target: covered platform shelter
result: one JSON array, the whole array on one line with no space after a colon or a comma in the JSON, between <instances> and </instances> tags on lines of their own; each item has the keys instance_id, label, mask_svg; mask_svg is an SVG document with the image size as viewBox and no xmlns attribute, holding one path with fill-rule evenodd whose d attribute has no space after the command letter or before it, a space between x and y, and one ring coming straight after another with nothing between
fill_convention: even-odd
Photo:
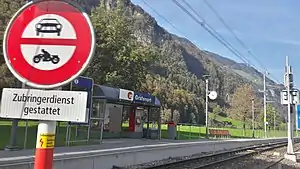
<instances>
[{"instance_id":1,"label":"covered platform shelter","mask_svg":"<svg viewBox=\"0 0 300 169\"><path fill-rule=\"evenodd\" d=\"M93 103L93 110L90 117L91 133L91 139L99 139L101 140L107 138L145 138L160 139L160 103L158 99L153 96L149 94L143 94L129 90L116 88L100 85L95 84L93 87L93 97L92 95ZM157 126L156 129L150 127L150 120Z\"/></svg>"},{"instance_id":2,"label":"covered platform shelter","mask_svg":"<svg viewBox=\"0 0 300 169\"><path fill-rule=\"evenodd\" d=\"M66 137L66 146L78 142L85 142L87 143L96 141L99 142L106 138L144 138L159 139L161 138L160 109L160 101L149 93L141 92L136 92L129 90L116 88L102 85L94 84L93 79L81 76L73 81L65 90L82 91L88 92L87 107L87 121L84 123L69 122L67 126Z\"/></svg>"}]
</instances>

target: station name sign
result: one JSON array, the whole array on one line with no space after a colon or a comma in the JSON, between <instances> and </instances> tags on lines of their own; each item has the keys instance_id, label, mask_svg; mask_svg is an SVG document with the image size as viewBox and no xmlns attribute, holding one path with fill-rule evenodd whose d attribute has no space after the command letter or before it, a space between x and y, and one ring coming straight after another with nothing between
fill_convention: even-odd
<instances>
[{"instance_id":1,"label":"station name sign","mask_svg":"<svg viewBox=\"0 0 300 169\"><path fill-rule=\"evenodd\" d=\"M86 122L86 112L87 96L87 92L69 91L57 91L28 89L4 88L2 93L0 117L3 118L31 119L42 120L63 121Z\"/></svg>"},{"instance_id":2,"label":"station name sign","mask_svg":"<svg viewBox=\"0 0 300 169\"><path fill-rule=\"evenodd\" d=\"M139 93L135 92L134 95L134 100L132 101L142 103L148 103L153 104L155 99L155 97L147 93Z\"/></svg>"}]
</instances>

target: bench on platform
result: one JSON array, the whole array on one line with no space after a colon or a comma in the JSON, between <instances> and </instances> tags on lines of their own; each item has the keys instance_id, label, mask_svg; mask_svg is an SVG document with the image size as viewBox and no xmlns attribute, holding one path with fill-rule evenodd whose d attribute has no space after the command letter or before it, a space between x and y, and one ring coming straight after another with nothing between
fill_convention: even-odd
<instances>
[{"instance_id":1,"label":"bench on platform","mask_svg":"<svg viewBox=\"0 0 300 169\"><path fill-rule=\"evenodd\" d=\"M209 129L209 132L210 136L217 137L230 137L230 135L229 130L215 129Z\"/></svg>"}]
</instances>

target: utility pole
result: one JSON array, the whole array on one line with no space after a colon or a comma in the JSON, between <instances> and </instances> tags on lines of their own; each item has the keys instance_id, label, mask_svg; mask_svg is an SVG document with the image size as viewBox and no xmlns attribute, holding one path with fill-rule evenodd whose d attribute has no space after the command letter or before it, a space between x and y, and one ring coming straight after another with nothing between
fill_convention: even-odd
<instances>
[{"instance_id":1,"label":"utility pole","mask_svg":"<svg viewBox=\"0 0 300 169\"><path fill-rule=\"evenodd\" d=\"M285 76L285 86L287 90L288 104L287 103L288 109L288 120L287 118L288 124L288 140L287 153L284 157L293 161L296 161L296 158L293 147L293 137L292 132L293 132L292 128L291 113L291 101L292 103L291 96L291 90L293 87L293 76L292 72L291 67L289 64L288 56L286 56Z\"/></svg>"},{"instance_id":2,"label":"utility pole","mask_svg":"<svg viewBox=\"0 0 300 169\"><path fill-rule=\"evenodd\" d=\"M276 117L276 112L274 108L273 111L273 115L274 117L273 122L274 128L273 126L274 132L275 134L276 125L276 121L275 123Z\"/></svg>"},{"instance_id":3,"label":"utility pole","mask_svg":"<svg viewBox=\"0 0 300 169\"><path fill-rule=\"evenodd\" d=\"M267 138L267 122L266 124L267 120L266 113L267 109L266 102L266 77L267 71L265 71L265 73L263 75L263 89L264 97L263 101L264 115L264 137Z\"/></svg>"},{"instance_id":4,"label":"utility pole","mask_svg":"<svg viewBox=\"0 0 300 169\"><path fill-rule=\"evenodd\" d=\"M203 76L205 79L206 88L205 97L205 103L206 101L205 106L205 117L206 133L206 138L208 138L208 98L209 92L208 87L209 79L207 79L211 76L209 75L205 75Z\"/></svg>"},{"instance_id":5,"label":"utility pole","mask_svg":"<svg viewBox=\"0 0 300 169\"><path fill-rule=\"evenodd\" d=\"M254 111L255 113L254 106L254 100L252 97L252 138L254 138L255 137L254 132L254 127L255 129L254 122Z\"/></svg>"}]
</instances>

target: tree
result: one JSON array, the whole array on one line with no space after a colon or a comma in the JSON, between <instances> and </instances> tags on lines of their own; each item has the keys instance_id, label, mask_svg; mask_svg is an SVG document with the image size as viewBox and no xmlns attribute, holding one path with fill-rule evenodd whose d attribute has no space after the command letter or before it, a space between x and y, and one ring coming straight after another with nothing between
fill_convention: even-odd
<instances>
[{"instance_id":1,"label":"tree","mask_svg":"<svg viewBox=\"0 0 300 169\"><path fill-rule=\"evenodd\" d=\"M119 87L128 89L137 90L141 87L141 85L145 80L151 66L157 58L158 54L155 48L150 45L145 45L138 43L134 37L130 26L131 22L126 16L123 1L118 1L116 9L106 9L105 2L102 0L100 6L94 9L91 14L91 20L93 24L96 36L96 52L93 60L86 72L86 75L93 77L96 83Z\"/></svg>"},{"instance_id":2,"label":"tree","mask_svg":"<svg viewBox=\"0 0 300 169\"><path fill-rule=\"evenodd\" d=\"M217 119L217 115L219 115L222 111L221 107L219 105L215 105L213 108L211 115L209 116L209 120L215 121Z\"/></svg>"},{"instance_id":3,"label":"tree","mask_svg":"<svg viewBox=\"0 0 300 169\"><path fill-rule=\"evenodd\" d=\"M9 21L12 17L15 12L23 5L25 1L21 0L17 0L13 1L9 0L0 0L0 12L1 10L0 17L0 42L1 40L0 47L0 65L4 64L4 60L2 56L3 56L2 49L2 45L4 33L7 25Z\"/></svg>"},{"instance_id":4,"label":"tree","mask_svg":"<svg viewBox=\"0 0 300 169\"><path fill-rule=\"evenodd\" d=\"M9 0L0 0L0 12L1 10L0 17L0 93L2 93L2 88L7 87L16 87L18 84L19 86L18 82L11 73L7 67L5 63L2 51L3 46L3 39L5 30L7 25L9 21L12 17L15 12L23 5L24 5L25 1L21 0L17 0L13 1Z\"/></svg>"},{"instance_id":5,"label":"tree","mask_svg":"<svg viewBox=\"0 0 300 169\"><path fill-rule=\"evenodd\" d=\"M261 110L261 102L257 96L256 96L254 91L251 85L247 84L246 84L237 88L233 94L232 97L230 104L231 108L229 110L229 116L235 119L243 121L243 128L245 132L246 123L250 122L250 121L252 118L252 99L254 99L254 105L256 113L261 111L258 110Z\"/></svg>"},{"instance_id":6,"label":"tree","mask_svg":"<svg viewBox=\"0 0 300 169\"><path fill-rule=\"evenodd\" d=\"M220 115L218 114L222 113L222 108L218 105L217 105L213 107L213 113L217 115Z\"/></svg>"},{"instance_id":7,"label":"tree","mask_svg":"<svg viewBox=\"0 0 300 169\"><path fill-rule=\"evenodd\" d=\"M280 125L280 116L279 112L275 109L275 107L270 104L267 104L267 109L266 113L267 117L266 119L268 123L268 127L274 129L274 123L275 123L275 127ZM262 119L263 121L263 116ZM274 120L275 118L275 121Z\"/></svg>"}]
</instances>

